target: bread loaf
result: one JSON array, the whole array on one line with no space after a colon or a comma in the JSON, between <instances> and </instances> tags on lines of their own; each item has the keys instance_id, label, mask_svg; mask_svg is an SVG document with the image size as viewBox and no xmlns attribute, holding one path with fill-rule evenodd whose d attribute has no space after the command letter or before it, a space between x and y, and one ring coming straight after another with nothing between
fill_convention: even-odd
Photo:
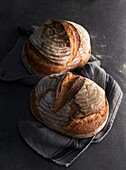
<instances>
[{"instance_id":1,"label":"bread loaf","mask_svg":"<svg viewBox=\"0 0 126 170\"><path fill-rule=\"evenodd\" d=\"M63 75L55 75L45 76L34 88L31 93L30 101L31 109L36 118L49 128L64 135L76 138L87 138L92 136L96 134L105 126L108 116L108 102L104 90L94 82L86 78L79 75L75 75L69 72Z\"/></svg>"},{"instance_id":2,"label":"bread loaf","mask_svg":"<svg viewBox=\"0 0 126 170\"><path fill-rule=\"evenodd\" d=\"M91 49L90 42L90 38L88 32L80 25L73 22L67 21L61 21L50 20L46 21L44 25L43 25L33 34L30 37L27 41L24 47L23 52L23 62L26 67L31 73L48 75L52 74L65 73L69 71L79 67L85 64L88 60L90 56Z\"/></svg>"}]
</instances>

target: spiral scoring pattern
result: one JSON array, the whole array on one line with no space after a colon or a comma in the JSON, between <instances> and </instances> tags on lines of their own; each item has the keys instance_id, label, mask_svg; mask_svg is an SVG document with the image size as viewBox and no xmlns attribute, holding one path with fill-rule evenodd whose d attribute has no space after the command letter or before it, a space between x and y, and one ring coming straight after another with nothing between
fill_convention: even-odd
<instances>
[{"instance_id":1,"label":"spiral scoring pattern","mask_svg":"<svg viewBox=\"0 0 126 170\"><path fill-rule=\"evenodd\" d=\"M63 73L73 70L83 65L89 60L91 51L90 38L88 32L81 26L80 25L73 22L67 21L62 21L48 20L43 26L39 27L37 31L33 34L29 38L24 46L22 56L22 58L24 65L29 72L32 73L40 75L47 75Z\"/></svg>"},{"instance_id":2,"label":"spiral scoring pattern","mask_svg":"<svg viewBox=\"0 0 126 170\"><path fill-rule=\"evenodd\" d=\"M32 35L31 35L30 39L31 43L35 46L37 50L49 60L57 64L65 64L66 62L69 58L71 53L70 42L69 38L66 31L61 23L57 21L48 20L45 24L41 27Z\"/></svg>"},{"instance_id":3,"label":"spiral scoring pattern","mask_svg":"<svg viewBox=\"0 0 126 170\"><path fill-rule=\"evenodd\" d=\"M89 51L90 47L90 38L88 32L80 25L70 21L66 21L69 23L73 25L77 30L79 34L80 38L80 46L78 50L77 55L71 63L68 63L69 67L73 67L72 66L77 64L77 63L82 61L84 60L86 56Z\"/></svg>"},{"instance_id":4,"label":"spiral scoring pattern","mask_svg":"<svg viewBox=\"0 0 126 170\"><path fill-rule=\"evenodd\" d=\"M34 34L30 36L30 41L35 48L44 56L49 60L57 64L65 65L70 58L71 54L71 43L68 35L63 25L63 22L56 21L52 20L48 20L45 24L38 29ZM84 60L84 59L89 51L90 47L90 38L88 32L81 26L80 25L73 22L67 21L63 21L66 23L68 23L75 27L80 37L80 46L76 56L74 56L73 61L69 63L68 64L69 67L72 67L73 64L76 65L81 61ZM76 41L74 46L75 48L76 46ZM75 34L74 37L76 36Z\"/></svg>"}]
</instances>

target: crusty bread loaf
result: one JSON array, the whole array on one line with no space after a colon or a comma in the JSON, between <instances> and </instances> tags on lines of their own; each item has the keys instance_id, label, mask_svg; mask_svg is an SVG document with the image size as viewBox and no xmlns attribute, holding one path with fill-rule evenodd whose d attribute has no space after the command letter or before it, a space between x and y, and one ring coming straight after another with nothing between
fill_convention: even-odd
<instances>
[{"instance_id":1,"label":"crusty bread loaf","mask_svg":"<svg viewBox=\"0 0 126 170\"><path fill-rule=\"evenodd\" d=\"M60 21L48 20L45 24L38 29L35 33L30 36L25 45L23 51L23 62L27 69L28 70L32 73L49 75L51 74L64 73L79 67L83 65L89 60L91 51L90 40L90 38L88 32L81 26L80 25L73 22L67 21Z\"/></svg>"},{"instance_id":2,"label":"crusty bread loaf","mask_svg":"<svg viewBox=\"0 0 126 170\"><path fill-rule=\"evenodd\" d=\"M36 118L48 127L64 135L76 138L85 138L90 137L94 135L100 131L105 125L108 117L108 102L105 93L105 91L94 82L86 78L79 75L75 75L69 72L64 75L53 75L44 77L35 87L32 91L30 99L31 109Z\"/></svg>"}]
</instances>

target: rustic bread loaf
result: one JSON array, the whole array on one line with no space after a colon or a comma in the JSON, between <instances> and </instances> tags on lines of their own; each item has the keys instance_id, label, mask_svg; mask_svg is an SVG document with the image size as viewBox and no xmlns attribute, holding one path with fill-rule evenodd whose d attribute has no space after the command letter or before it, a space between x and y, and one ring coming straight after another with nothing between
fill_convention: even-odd
<instances>
[{"instance_id":1,"label":"rustic bread loaf","mask_svg":"<svg viewBox=\"0 0 126 170\"><path fill-rule=\"evenodd\" d=\"M85 138L90 137L94 135L100 131L105 125L108 117L108 102L104 90L94 82L86 78L79 75L75 75L69 72L64 75L57 75L45 76L35 87L32 91L30 101L32 111L36 118L44 124L51 129L55 130L55 131L68 136L78 138Z\"/></svg>"},{"instance_id":2,"label":"rustic bread loaf","mask_svg":"<svg viewBox=\"0 0 126 170\"><path fill-rule=\"evenodd\" d=\"M60 73L64 73L79 67L85 64L88 60L90 56L91 49L90 42L90 38L88 32L80 25L73 22L67 21L60 21L48 20L45 24L40 27L35 33L30 36L25 45L23 51L23 62L26 67L31 73L35 73L40 75L43 74L47 75Z\"/></svg>"}]
</instances>

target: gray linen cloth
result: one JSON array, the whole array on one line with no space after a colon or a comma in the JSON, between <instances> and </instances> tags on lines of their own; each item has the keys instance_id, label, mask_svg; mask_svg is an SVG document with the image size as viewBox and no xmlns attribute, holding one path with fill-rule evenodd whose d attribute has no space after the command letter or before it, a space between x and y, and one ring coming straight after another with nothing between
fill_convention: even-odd
<instances>
[{"instance_id":1,"label":"gray linen cloth","mask_svg":"<svg viewBox=\"0 0 126 170\"><path fill-rule=\"evenodd\" d=\"M77 139L64 136L57 133L51 130L46 127L41 123L35 119L35 121L23 121L19 122L19 130L21 135L27 144L39 154L46 158L51 160L58 164L68 166L82 153L93 143L97 143L101 142L111 129L113 124L122 99L123 94L120 87L116 81L100 67L100 61L96 59L92 54L89 61L83 66L73 71L73 73L81 75L87 77L95 82L105 90L106 94L109 104L109 117L107 122L104 128L96 135L90 138L84 139ZM24 85L30 86L30 88L35 86L36 84L44 75L42 76L31 74L26 70L22 62L22 50L24 45L28 37L39 27L35 26L27 28L19 28L19 31L22 36L17 42L13 49L12 49L0 64L0 79L7 82L11 81L26 84ZM27 109L26 112L27 115Z\"/></svg>"}]
</instances>

